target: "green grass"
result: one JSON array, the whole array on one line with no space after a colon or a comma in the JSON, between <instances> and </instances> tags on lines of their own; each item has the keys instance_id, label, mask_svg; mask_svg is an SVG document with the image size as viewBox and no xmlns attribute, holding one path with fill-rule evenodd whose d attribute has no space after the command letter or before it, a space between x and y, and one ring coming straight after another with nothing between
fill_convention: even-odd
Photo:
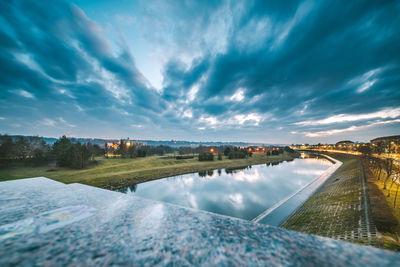
<instances>
[{"instance_id":1,"label":"green grass","mask_svg":"<svg viewBox=\"0 0 400 267\"><path fill-rule=\"evenodd\" d=\"M394 206L394 199L396 192L396 185L390 189L390 182L386 190L383 189L384 179L379 180L375 179L374 180L375 185L381 190L382 196L386 201L387 206L390 210L390 214L384 214L388 219L384 222L390 226L386 227L387 232L381 231L381 238L384 248L391 249L391 250L400 251L400 208L399 210L400 204L400 195L398 196L396 206Z\"/></svg>"},{"instance_id":2,"label":"green grass","mask_svg":"<svg viewBox=\"0 0 400 267\"><path fill-rule=\"evenodd\" d=\"M0 169L0 181L42 176L56 180L65 183L81 183L111 189L116 189L147 181L175 175L229 167L238 167L271 162L279 162L296 158L297 154L284 153L276 156L257 155L244 159L238 159L230 160L223 156L223 160L206 161L200 162L197 158L177 160L173 158L171 159L163 159L157 156L131 159L106 159L102 157L96 158L98 164L81 170L76 170L61 168L39 167L17 166Z\"/></svg>"}]
</instances>

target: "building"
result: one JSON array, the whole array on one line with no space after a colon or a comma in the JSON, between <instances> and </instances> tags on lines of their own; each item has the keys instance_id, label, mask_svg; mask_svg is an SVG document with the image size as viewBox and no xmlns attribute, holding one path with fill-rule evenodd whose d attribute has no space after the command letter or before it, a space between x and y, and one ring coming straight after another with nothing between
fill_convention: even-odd
<instances>
[{"instance_id":1,"label":"building","mask_svg":"<svg viewBox=\"0 0 400 267\"><path fill-rule=\"evenodd\" d=\"M336 146L342 145L343 146L353 145L354 143L354 142L347 140L343 141L340 141L336 143Z\"/></svg>"},{"instance_id":2,"label":"building","mask_svg":"<svg viewBox=\"0 0 400 267\"><path fill-rule=\"evenodd\" d=\"M374 145L382 144L387 145L392 144L398 145L396 146L400 145L400 135L397 135L393 136L380 137L370 140L371 144L376 144Z\"/></svg>"},{"instance_id":3,"label":"building","mask_svg":"<svg viewBox=\"0 0 400 267\"><path fill-rule=\"evenodd\" d=\"M373 139L370 141L372 146L373 146L375 151L379 153L381 152L390 153L400 153L400 135L395 135L397 136L392 136L380 137Z\"/></svg>"},{"instance_id":4,"label":"building","mask_svg":"<svg viewBox=\"0 0 400 267\"><path fill-rule=\"evenodd\" d=\"M145 146L148 144L145 142L141 142L133 141L128 139L124 139L117 142L107 142L106 145L106 150L105 157L108 158L118 158L122 156L118 153L117 153L119 148L121 144L121 142L128 148L132 146L139 147Z\"/></svg>"}]
</instances>

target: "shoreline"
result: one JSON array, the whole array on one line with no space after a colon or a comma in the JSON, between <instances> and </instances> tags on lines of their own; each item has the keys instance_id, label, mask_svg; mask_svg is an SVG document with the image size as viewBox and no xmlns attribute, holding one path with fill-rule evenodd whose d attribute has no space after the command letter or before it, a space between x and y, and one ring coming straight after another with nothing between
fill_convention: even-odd
<instances>
[{"instance_id":1,"label":"shoreline","mask_svg":"<svg viewBox=\"0 0 400 267\"><path fill-rule=\"evenodd\" d=\"M322 154L318 154L316 155L321 156L333 163L326 171L306 185L301 188L287 197L277 203L250 221L276 226L280 227L292 214L296 212L298 208L312 196L323 184L327 180L342 166L342 162L326 155ZM290 201L292 202L296 201L296 208L291 208L288 212L287 209L289 208L284 206L290 206ZM301 199L297 202L294 198Z\"/></svg>"},{"instance_id":2,"label":"shoreline","mask_svg":"<svg viewBox=\"0 0 400 267\"><path fill-rule=\"evenodd\" d=\"M0 169L0 181L14 180L32 177L46 177L66 184L75 183L79 183L98 187L111 190L117 190L137 184L145 182L183 174L229 168L238 168L261 164L277 164L286 161L291 161L300 156L300 153L285 153L268 157L264 154L255 154L251 157L242 159L229 159L224 156L222 160L206 161L200 161L196 158L190 159L162 159L158 156L141 158L127 159L110 159L98 158L98 164L92 167L80 170L60 168L50 171L49 166L42 166L38 167L26 166L11 167L4 169Z\"/></svg>"},{"instance_id":3,"label":"shoreline","mask_svg":"<svg viewBox=\"0 0 400 267\"><path fill-rule=\"evenodd\" d=\"M365 181L364 170L359 156L353 155L334 153L335 154L328 154L343 163L304 203L281 224L282 228L315 235L323 236L339 240L379 247L379 242L377 236L377 230L373 219L371 213L369 202L368 190L365 186Z\"/></svg>"},{"instance_id":4,"label":"shoreline","mask_svg":"<svg viewBox=\"0 0 400 267\"><path fill-rule=\"evenodd\" d=\"M254 157L245 159L233 160L226 160L220 161L216 160L212 161L198 162L190 166L179 166L167 168L159 168L154 170L159 172L158 173L154 173L140 177L136 177L131 179L123 179L117 183L113 183L102 186L102 188L111 190L115 191L127 187L134 186L134 185L151 181L170 177L173 176L181 175L199 172L204 171L212 171L220 169L239 168L245 168L249 166L264 164L277 164L288 161L291 161L299 157L298 153L286 153L276 156L272 156L258 155ZM189 167L191 168L184 168Z\"/></svg>"}]
</instances>

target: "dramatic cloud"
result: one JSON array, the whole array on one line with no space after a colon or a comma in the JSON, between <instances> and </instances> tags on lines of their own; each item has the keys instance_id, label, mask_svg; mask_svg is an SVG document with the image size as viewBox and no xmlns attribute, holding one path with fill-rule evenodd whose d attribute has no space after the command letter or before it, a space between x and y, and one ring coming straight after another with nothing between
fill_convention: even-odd
<instances>
[{"instance_id":1,"label":"dramatic cloud","mask_svg":"<svg viewBox=\"0 0 400 267\"><path fill-rule=\"evenodd\" d=\"M381 135L399 134L400 126L400 3L396 1L209 1L133 1L129 3L79 1L39 1L18 0L0 2L0 126L2 131L14 134L69 135L101 137L122 137L164 139L234 140L288 143L325 141L334 142L347 136L363 141Z\"/></svg>"},{"instance_id":2,"label":"dramatic cloud","mask_svg":"<svg viewBox=\"0 0 400 267\"><path fill-rule=\"evenodd\" d=\"M361 126L352 126L347 128L341 129L335 129L324 131L316 132L312 133L306 132L305 134L310 137L316 137L327 136L345 132L362 130L376 125L387 124L399 123L400 122L400 118L395 120L383 121L379 121L369 124Z\"/></svg>"},{"instance_id":3,"label":"dramatic cloud","mask_svg":"<svg viewBox=\"0 0 400 267\"><path fill-rule=\"evenodd\" d=\"M347 122L372 119L380 118L378 119L395 118L400 117L400 108L388 108L377 112L362 114L351 114L353 115L345 114L341 114L329 117L325 119L320 120L308 121L298 122L294 124L301 125L315 125L339 123L343 122Z\"/></svg>"}]
</instances>

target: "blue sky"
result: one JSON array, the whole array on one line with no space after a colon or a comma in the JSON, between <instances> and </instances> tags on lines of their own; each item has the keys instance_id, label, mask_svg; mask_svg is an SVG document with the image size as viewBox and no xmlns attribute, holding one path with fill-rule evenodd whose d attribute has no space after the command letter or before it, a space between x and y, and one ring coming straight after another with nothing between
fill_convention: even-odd
<instances>
[{"instance_id":1,"label":"blue sky","mask_svg":"<svg viewBox=\"0 0 400 267\"><path fill-rule=\"evenodd\" d=\"M400 1L219 1L57 1L0 1L0 132L12 134L114 138L129 137L137 139L174 139L200 141L241 141L275 143L303 143L334 142L345 139L365 141L375 137L400 134L400 15Z\"/></svg>"}]
</instances>

